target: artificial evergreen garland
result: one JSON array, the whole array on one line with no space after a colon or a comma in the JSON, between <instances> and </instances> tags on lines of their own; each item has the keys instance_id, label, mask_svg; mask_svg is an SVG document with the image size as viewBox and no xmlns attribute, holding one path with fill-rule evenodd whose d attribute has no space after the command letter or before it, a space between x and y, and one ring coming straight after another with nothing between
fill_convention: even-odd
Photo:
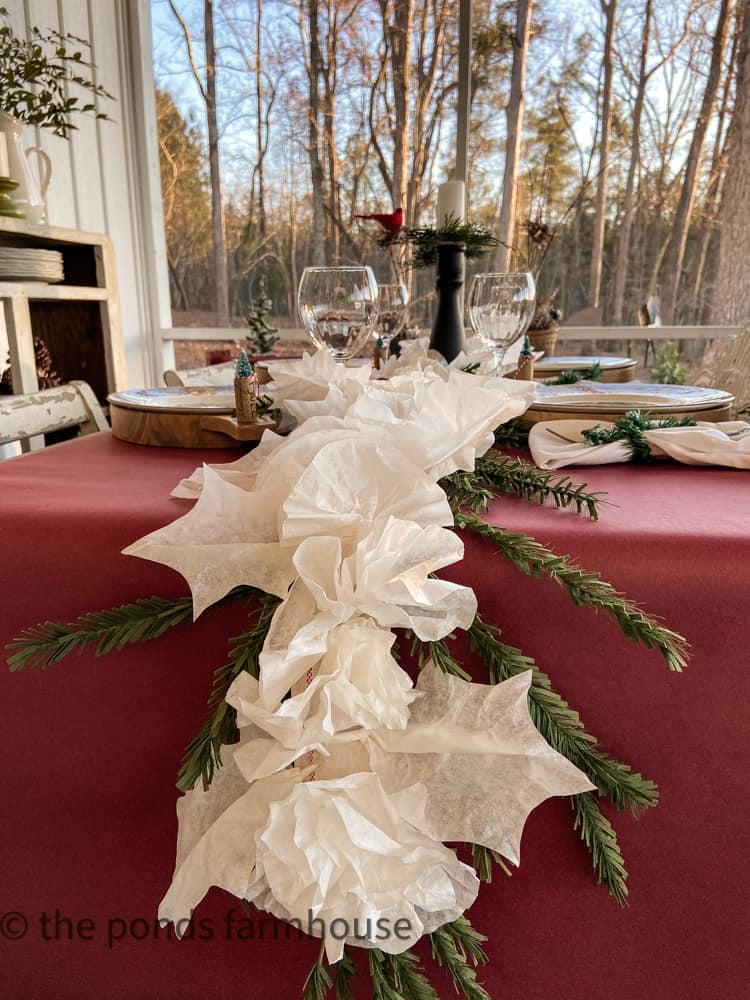
<instances>
[{"instance_id":1,"label":"artificial evergreen garland","mask_svg":"<svg viewBox=\"0 0 750 1000\"><path fill-rule=\"evenodd\" d=\"M556 504L596 518L603 495L572 484L568 477L547 473L519 460L492 453L477 461L475 474L457 473L443 481L458 527L487 537L515 567L526 574L547 575L564 586L575 604L599 608L612 616L629 639L660 651L670 669L679 671L685 663L685 641L656 622L594 574L577 568L568 557L553 554L528 536L489 525L478 516L498 494L506 493L543 503L551 498ZM526 670L533 671L528 698L532 722L550 745L587 774L601 796L607 797L618 809L636 814L657 803L657 786L601 750L596 739L585 731L578 715L554 690L549 677L517 649L502 643L500 631L477 617L468 632L469 644L487 669L490 683L498 683ZM133 642L154 639L191 618L192 602L189 598L171 600L154 597L106 611L89 613L66 625L48 622L26 630L8 646L10 670L49 666L75 651L93 645L98 657ZM243 670L259 676L259 657L279 598L242 586L223 599L260 599L248 630L231 640L227 663L215 671L205 724L187 747L176 783L185 792L200 780L207 789L221 760L221 746L237 741L236 712L224 699L231 683ZM476 978L476 967L488 960L480 945L485 939L464 916L428 935L433 960L450 974L456 992L466 1000L490 1000ZM614 830L600 810L593 792L573 797L574 825L590 852L598 880L621 905L627 897L627 874ZM418 958L410 951L392 956L373 949L368 956L373 1000L438 1000ZM333 969L326 966L323 949L305 981L303 1000L325 1000L333 989L338 1000L351 997L351 980L358 970L347 950ZM469 676L452 654L446 640L425 643L413 640L418 667L430 660L440 669L468 680ZM482 845L473 845L473 860L482 881L491 881L493 862L508 871L501 858Z\"/></svg>"}]
</instances>

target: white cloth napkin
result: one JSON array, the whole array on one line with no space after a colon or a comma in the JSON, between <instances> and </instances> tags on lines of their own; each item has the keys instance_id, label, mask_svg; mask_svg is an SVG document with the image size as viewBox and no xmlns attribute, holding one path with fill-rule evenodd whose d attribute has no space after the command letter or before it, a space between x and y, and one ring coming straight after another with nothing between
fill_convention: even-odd
<instances>
[{"instance_id":1,"label":"white cloth napkin","mask_svg":"<svg viewBox=\"0 0 750 1000\"><path fill-rule=\"evenodd\" d=\"M684 464L695 465L717 465L750 470L750 423L742 421L728 421L722 423L698 422L696 426L664 428L645 431L644 435L654 457L671 458ZM609 444L590 446L582 439L582 431L598 425L604 429L613 426L609 422L577 419L536 422L529 433L529 445L535 464L542 469L556 469L572 465L596 465L631 461L632 451L624 441L617 441Z\"/></svg>"}]
</instances>

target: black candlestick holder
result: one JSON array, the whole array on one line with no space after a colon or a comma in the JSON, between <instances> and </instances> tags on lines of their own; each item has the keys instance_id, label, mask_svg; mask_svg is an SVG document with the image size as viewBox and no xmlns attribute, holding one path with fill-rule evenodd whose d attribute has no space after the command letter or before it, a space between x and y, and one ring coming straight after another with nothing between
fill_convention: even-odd
<instances>
[{"instance_id":1,"label":"black candlestick holder","mask_svg":"<svg viewBox=\"0 0 750 1000\"><path fill-rule=\"evenodd\" d=\"M442 355L448 363L452 362L463 349L465 345L462 309L463 297L461 293L465 277L465 257L466 245L462 243L444 243L437 246L437 269L436 288L438 296L437 310L433 326L429 347Z\"/></svg>"}]
</instances>

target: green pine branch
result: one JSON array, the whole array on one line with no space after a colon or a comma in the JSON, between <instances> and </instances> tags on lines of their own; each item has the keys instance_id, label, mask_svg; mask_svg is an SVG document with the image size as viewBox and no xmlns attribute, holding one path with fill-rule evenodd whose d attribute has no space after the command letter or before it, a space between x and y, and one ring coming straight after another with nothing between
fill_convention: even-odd
<instances>
[{"instance_id":1,"label":"green pine branch","mask_svg":"<svg viewBox=\"0 0 750 1000\"><path fill-rule=\"evenodd\" d=\"M436 962L450 973L456 992L467 1000L490 1000L489 996L477 980L474 966L486 963L488 959L480 945L487 938L475 931L466 917L462 917L451 923L442 926L430 935L432 955Z\"/></svg>"},{"instance_id":2,"label":"green pine branch","mask_svg":"<svg viewBox=\"0 0 750 1000\"><path fill-rule=\"evenodd\" d=\"M352 1000L353 995L352 990L352 981L358 973L357 967L345 947L341 960L336 965L334 983L336 1000Z\"/></svg>"},{"instance_id":3,"label":"green pine branch","mask_svg":"<svg viewBox=\"0 0 750 1000\"><path fill-rule=\"evenodd\" d=\"M628 765L611 757L601 750L595 737L586 732L577 712L569 706L553 688L549 676L542 672L532 659L524 655L517 649L502 642L499 628L485 623L478 614L468 633L470 648L477 653L489 670L491 682L498 683L529 670L533 671L529 694L529 711L534 725L548 743L587 775L602 795L607 796L620 811L627 810L636 815L658 803L658 789L654 782L633 771Z\"/></svg>"},{"instance_id":4,"label":"green pine branch","mask_svg":"<svg viewBox=\"0 0 750 1000\"><path fill-rule=\"evenodd\" d=\"M496 683L531 669L532 679L528 697L529 711L534 725L550 745L583 771L604 795L620 810L628 809L635 815L658 803L658 787L622 762L611 757L600 749L595 738L586 732L578 715L553 689L549 677L536 666L533 660L500 641L498 628L484 624L478 616L468 633L471 646L489 669L491 681ZM612 896L622 905L627 895L627 875L614 830L600 812L592 793L572 797L576 814L574 829L581 827L583 840L590 852L599 883L605 885ZM576 803L583 798L590 800L579 807Z\"/></svg>"},{"instance_id":5,"label":"green pine branch","mask_svg":"<svg viewBox=\"0 0 750 1000\"><path fill-rule=\"evenodd\" d=\"M458 661L453 657L448 648L445 640L425 641L420 640L412 633L406 633L412 636L411 656L416 655L419 670L423 669L428 661L432 661L442 672L456 676L468 682L472 679L470 674L466 672ZM446 639L454 639L455 635L451 634Z\"/></svg>"},{"instance_id":6,"label":"green pine branch","mask_svg":"<svg viewBox=\"0 0 750 1000\"><path fill-rule=\"evenodd\" d=\"M582 439L591 446L606 444L621 440L630 448L633 462L646 463L653 461L650 447L644 435L644 431L663 428L686 427L696 426L696 420L689 417L678 418L670 417L655 419L649 414L635 410L630 411L614 422L613 426L606 428L596 425L582 432Z\"/></svg>"},{"instance_id":7,"label":"green pine branch","mask_svg":"<svg viewBox=\"0 0 750 1000\"><path fill-rule=\"evenodd\" d=\"M230 639L230 652L228 662L214 672L213 688L208 701L209 715L200 730L186 748L177 778L177 787L184 791L191 789L200 778L205 789L209 788L216 768L221 766L221 747L237 740L236 712L225 700L226 694L233 681L241 672L249 672L257 677L259 672L259 657L275 610L280 599L272 595L264 595L261 601L256 620L250 629L239 636Z\"/></svg>"},{"instance_id":8,"label":"green pine branch","mask_svg":"<svg viewBox=\"0 0 750 1000\"><path fill-rule=\"evenodd\" d=\"M385 966L388 970L391 982L398 995L411 1000L439 1000L438 994L428 980L418 958L409 950L397 955L387 954L383 956Z\"/></svg>"},{"instance_id":9,"label":"green pine branch","mask_svg":"<svg viewBox=\"0 0 750 1000\"><path fill-rule=\"evenodd\" d=\"M524 422L521 418L515 418L497 427L494 432L495 444L499 447L519 448L527 446L529 432L532 425Z\"/></svg>"},{"instance_id":10,"label":"green pine branch","mask_svg":"<svg viewBox=\"0 0 750 1000\"><path fill-rule=\"evenodd\" d=\"M324 945L321 945L321 949L317 960L310 970L305 980L303 988L303 1000L326 1000L330 990L333 985L332 979L324 962Z\"/></svg>"},{"instance_id":11,"label":"green pine branch","mask_svg":"<svg viewBox=\"0 0 750 1000\"><path fill-rule=\"evenodd\" d=\"M492 542L504 557L508 558L518 570L527 575L539 577L546 576L563 586L576 606L586 606L602 610L615 620L626 637L651 649L658 649L670 670L679 672L686 664L686 642L683 637L661 625L601 578L599 573L582 570L567 556L557 556L528 535L488 524L470 512L453 508L456 526L476 533Z\"/></svg>"},{"instance_id":12,"label":"green pine branch","mask_svg":"<svg viewBox=\"0 0 750 1000\"><path fill-rule=\"evenodd\" d=\"M43 669L90 644L96 644L95 656L102 656L115 649L120 650L129 643L155 639L170 629L192 618L193 603L189 597L170 601L155 595L113 609L85 614L68 624L56 623L48 621L28 629L5 647L14 651L7 661L11 671L39 667Z\"/></svg>"},{"instance_id":13,"label":"green pine branch","mask_svg":"<svg viewBox=\"0 0 750 1000\"><path fill-rule=\"evenodd\" d=\"M610 892L621 905L625 905L628 893L626 882L627 876L615 831L609 821L601 812L595 798L594 793L588 792L570 798L575 813L574 830L580 830L581 837L591 854L599 883L607 886Z\"/></svg>"},{"instance_id":14,"label":"green pine branch","mask_svg":"<svg viewBox=\"0 0 750 1000\"><path fill-rule=\"evenodd\" d=\"M500 867L507 876L511 877L512 873L501 856L496 852L486 846L478 844L472 844L472 862L480 881L487 883L491 883L493 878L493 863Z\"/></svg>"},{"instance_id":15,"label":"green pine branch","mask_svg":"<svg viewBox=\"0 0 750 1000\"><path fill-rule=\"evenodd\" d=\"M594 520L598 519L599 505L606 502L604 492L587 490L588 483L574 484L569 476L552 471L545 471L521 459L494 455L481 456L476 463L476 472L478 479L489 483L497 490L541 503L551 499L558 509L574 508L578 514L586 513Z\"/></svg>"}]
</instances>

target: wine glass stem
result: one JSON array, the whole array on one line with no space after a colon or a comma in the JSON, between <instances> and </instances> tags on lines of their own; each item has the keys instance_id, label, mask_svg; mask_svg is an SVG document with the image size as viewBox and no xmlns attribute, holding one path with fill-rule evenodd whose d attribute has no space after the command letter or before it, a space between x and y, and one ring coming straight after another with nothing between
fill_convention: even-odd
<instances>
[{"instance_id":1,"label":"wine glass stem","mask_svg":"<svg viewBox=\"0 0 750 1000\"><path fill-rule=\"evenodd\" d=\"M503 363L506 354L507 348L503 347L495 347L493 348L496 364L496 374L500 376Z\"/></svg>"}]
</instances>

